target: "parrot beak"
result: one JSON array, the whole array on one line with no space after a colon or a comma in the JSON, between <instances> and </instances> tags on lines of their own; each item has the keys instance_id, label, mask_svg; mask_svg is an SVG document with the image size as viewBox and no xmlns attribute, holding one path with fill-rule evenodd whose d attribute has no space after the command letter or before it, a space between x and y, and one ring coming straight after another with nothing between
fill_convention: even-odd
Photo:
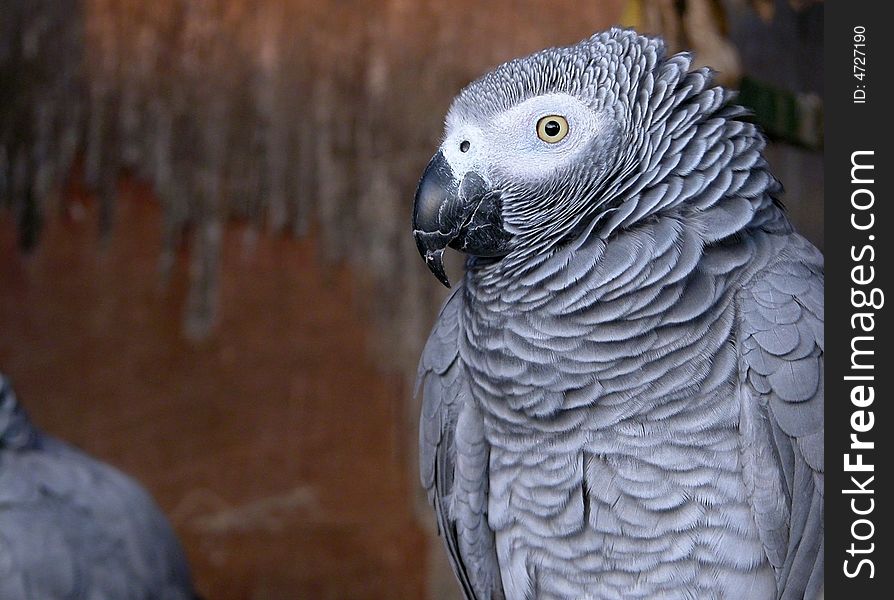
<instances>
[{"instance_id":1,"label":"parrot beak","mask_svg":"<svg viewBox=\"0 0 894 600\"><path fill-rule=\"evenodd\" d=\"M442 152L438 152L431 160L423 173L416 192L413 215L413 230L418 249L429 268L439 281L449 288L450 284L444 269L443 254L447 246L477 256L502 256L507 252L510 235L503 229L501 211L500 194L490 190L481 176L471 171L465 174L461 180L456 177Z\"/></svg>"}]
</instances>

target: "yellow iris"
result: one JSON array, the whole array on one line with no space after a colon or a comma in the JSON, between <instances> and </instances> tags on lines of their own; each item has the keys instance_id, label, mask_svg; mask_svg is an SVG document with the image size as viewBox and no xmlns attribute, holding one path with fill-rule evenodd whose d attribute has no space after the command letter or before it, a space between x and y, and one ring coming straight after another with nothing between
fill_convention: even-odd
<instances>
[{"instance_id":1,"label":"yellow iris","mask_svg":"<svg viewBox=\"0 0 894 600\"><path fill-rule=\"evenodd\" d=\"M569 126L567 120L563 117L559 115L549 115L541 118L537 124L537 133L539 138L545 142L550 143L556 143L565 138L569 131Z\"/></svg>"}]
</instances>

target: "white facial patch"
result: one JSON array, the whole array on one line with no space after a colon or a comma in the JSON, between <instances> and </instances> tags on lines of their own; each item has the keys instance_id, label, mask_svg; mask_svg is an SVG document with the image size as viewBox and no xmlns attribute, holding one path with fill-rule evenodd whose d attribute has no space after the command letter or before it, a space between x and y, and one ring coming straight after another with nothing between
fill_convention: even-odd
<instances>
[{"instance_id":1,"label":"white facial patch","mask_svg":"<svg viewBox=\"0 0 894 600\"><path fill-rule=\"evenodd\" d=\"M473 171L479 174L483 179L488 180L487 161L490 157L486 136L479 127L473 124L463 123L461 125L448 128L440 149L457 178L461 179L466 172Z\"/></svg>"},{"instance_id":2,"label":"white facial patch","mask_svg":"<svg viewBox=\"0 0 894 600\"><path fill-rule=\"evenodd\" d=\"M457 176L473 169L487 179L502 178L532 181L549 177L557 170L576 159L578 154L586 150L602 129L598 115L589 107L574 97L566 94L549 94L528 99L484 123L469 123L464 118L450 121L441 149ZM551 143L538 137L537 126L540 119L553 115L561 116L568 122L568 133L560 141Z\"/></svg>"}]
</instances>

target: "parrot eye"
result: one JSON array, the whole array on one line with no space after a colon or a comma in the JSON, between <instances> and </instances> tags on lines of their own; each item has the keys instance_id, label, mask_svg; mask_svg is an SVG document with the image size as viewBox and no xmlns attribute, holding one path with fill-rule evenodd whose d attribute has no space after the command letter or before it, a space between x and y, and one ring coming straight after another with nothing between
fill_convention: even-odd
<instances>
[{"instance_id":1,"label":"parrot eye","mask_svg":"<svg viewBox=\"0 0 894 600\"><path fill-rule=\"evenodd\" d=\"M550 143L556 143L565 138L569 131L569 126L567 120L563 117L559 115L548 115L540 119L537 124L537 133L539 138L545 142Z\"/></svg>"},{"instance_id":2,"label":"parrot eye","mask_svg":"<svg viewBox=\"0 0 894 600\"><path fill-rule=\"evenodd\" d=\"M470 142L466 140L465 140L461 142L460 147L460 151L464 153L468 151L470 147Z\"/></svg>"}]
</instances>

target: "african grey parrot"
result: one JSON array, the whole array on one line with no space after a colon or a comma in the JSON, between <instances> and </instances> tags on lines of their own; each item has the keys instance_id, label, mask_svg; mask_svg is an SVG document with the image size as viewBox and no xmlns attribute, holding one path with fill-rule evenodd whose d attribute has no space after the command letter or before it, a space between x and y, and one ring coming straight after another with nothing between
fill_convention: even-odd
<instances>
[{"instance_id":1,"label":"african grey parrot","mask_svg":"<svg viewBox=\"0 0 894 600\"><path fill-rule=\"evenodd\" d=\"M120 472L37 430L28 419L7 380L0 374L0 600L190 600L194 598L187 563L171 528L149 495L134 481Z\"/></svg>"},{"instance_id":2,"label":"african grey parrot","mask_svg":"<svg viewBox=\"0 0 894 600\"><path fill-rule=\"evenodd\" d=\"M442 145L425 170L416 193L412 224L419 251L435 275L447 285L442 259L446 245L468 253L465 278L444 305L423 352L419 370L423 398L420 433L421 469L453 567L466 598L715 599L812 599L821 595L823 558L823 255L793 230L777 199L782 190L762 155L766 139L705 69L691 70L689 54L666 55L662 41L615 28L569 47L549 49L503 64L465 88L450 106Z\"/></svg>"}]
</instances>

